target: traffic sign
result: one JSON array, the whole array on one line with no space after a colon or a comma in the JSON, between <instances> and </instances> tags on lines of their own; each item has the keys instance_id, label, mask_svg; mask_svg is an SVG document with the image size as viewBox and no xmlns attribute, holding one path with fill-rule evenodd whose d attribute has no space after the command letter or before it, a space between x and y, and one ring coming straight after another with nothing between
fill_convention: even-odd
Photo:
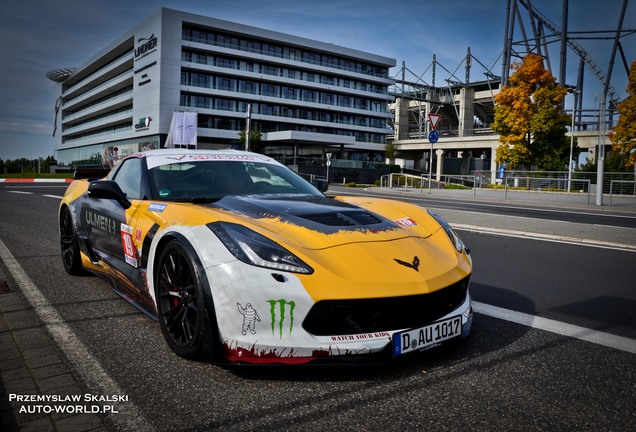
<instances>
[{"instance_id":1,"label":"traffic sign","mask_svg":"<svg viewBox=\"0 0 636 432\"><path fill-rule=\"evenodd\" d=\"M428 137L429 141L431 144L435 144L438 140L439 139L439 135L437 131L433 130L431 132L430 130Z\"/></svg>"},{"instance_id":2,"label":"traffic sign","mask_svg":"<svg viewBox=\"0 0 636 432\"><path fill-rule=\"evenodd\" d=\"M431 124L432 129L435 130L441 119L441 114L429 113L428 116L429 121Z\"/></svg>"}]
</instances>

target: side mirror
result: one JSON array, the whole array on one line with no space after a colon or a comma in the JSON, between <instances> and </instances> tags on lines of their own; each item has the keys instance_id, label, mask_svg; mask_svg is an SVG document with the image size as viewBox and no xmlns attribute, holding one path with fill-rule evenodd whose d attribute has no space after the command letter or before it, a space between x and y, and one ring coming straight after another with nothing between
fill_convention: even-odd
<instances>
[{"instance_id":1,"label":"side mirror","mask_svg":"<svg viewBox=\"0 0 636 432\"><path fill-rule=\"evenodd\" d=\"M87 193L88 197L96 199L108 199L117 201L124 209L128 209L131 205L131 203L127 198L125 194L116 182L111 180L97 180L89 183L88 191Z\"/></svg>"}]
</instances>

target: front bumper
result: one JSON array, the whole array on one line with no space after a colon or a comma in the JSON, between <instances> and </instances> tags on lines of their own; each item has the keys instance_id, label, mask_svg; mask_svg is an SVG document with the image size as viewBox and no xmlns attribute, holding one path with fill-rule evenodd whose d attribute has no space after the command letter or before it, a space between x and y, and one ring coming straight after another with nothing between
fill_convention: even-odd
<instances>
[{"instance_id":1,"label":"front bumper","mask_svg":"<svg viewBox=\"0 0 636 432\"><path fill-rule=\"evenodd\" d=\"M318 335L308 333L304 326L297 325L297 320L301 319L295 305L293 310L289 300L273 303L270 315L271 321L267 324L271 326L265 337L255 337L250 334L249 325L245 335L235 334L234 338L224 338L224 356L229 363L242 364L368 364L385 363L395 357L393 338L412 328L386 331L380 329L371 332ZM457 307L432 321L421 322L416 327L422 327L454 317L461 317L461 333L452 339L430 345L424 349L429 349L469 335L472 327L473 314L470 295L467 291L462 301ZM416 311L404 311L404 313L417 315ZM254 328L257 335L262 329ZM258 328L264 323L258 322ZM407 357L407 353L398 357Z\"/></svg>"}]
</instances>

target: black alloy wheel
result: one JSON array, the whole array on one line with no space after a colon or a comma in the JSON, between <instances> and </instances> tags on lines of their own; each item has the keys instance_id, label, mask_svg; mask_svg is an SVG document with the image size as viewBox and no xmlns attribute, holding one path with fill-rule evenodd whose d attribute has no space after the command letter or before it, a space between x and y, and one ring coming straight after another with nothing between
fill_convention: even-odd
<instances>
[{"instance_id":1,"label":"black alloy wheel","mask_svg":"<svg viewBox=\"0 0 636 432\"><path fill-rule=\"evenodd\" d=\"M177 354L186 358L197 357L201 352L202 347L209 341L206 311L201 279L205 277L198 260L193 259L185 248L177 240L172 240L166 246L161 253L158 264L156 283L157 305L157 311L163 334L170 348Z\"/></svg>"},{"instance_id":2,"label":"black alloy wheel","mask_svg":"<svg viewBox=\"0 0 636 432\"><path fill-rule=\"evenodd\" d=\"M65 271L69 274L74 275L78 275L82 273L82 264L78 240L77 237L71 212L69 208L65 207L60 216L60 240L62 259Z\"/></svg>"}]
</instances>

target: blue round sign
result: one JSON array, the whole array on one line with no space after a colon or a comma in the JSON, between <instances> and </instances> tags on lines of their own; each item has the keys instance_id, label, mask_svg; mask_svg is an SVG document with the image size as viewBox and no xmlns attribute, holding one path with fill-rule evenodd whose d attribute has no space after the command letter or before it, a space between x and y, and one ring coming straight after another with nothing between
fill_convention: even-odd
<instances>
[{"instance_id":1,"label":"blue round sign","mask_svg":"<svg viewBox=\"0 0 636 432\"><path fill-rule=\"evenodd\" d=\"M430 131L428 136L429 142L433 144L437 142L439 138L439 135L437 131L435 130L431 130L433 131Z\"/></svg>"}]
</instances>

